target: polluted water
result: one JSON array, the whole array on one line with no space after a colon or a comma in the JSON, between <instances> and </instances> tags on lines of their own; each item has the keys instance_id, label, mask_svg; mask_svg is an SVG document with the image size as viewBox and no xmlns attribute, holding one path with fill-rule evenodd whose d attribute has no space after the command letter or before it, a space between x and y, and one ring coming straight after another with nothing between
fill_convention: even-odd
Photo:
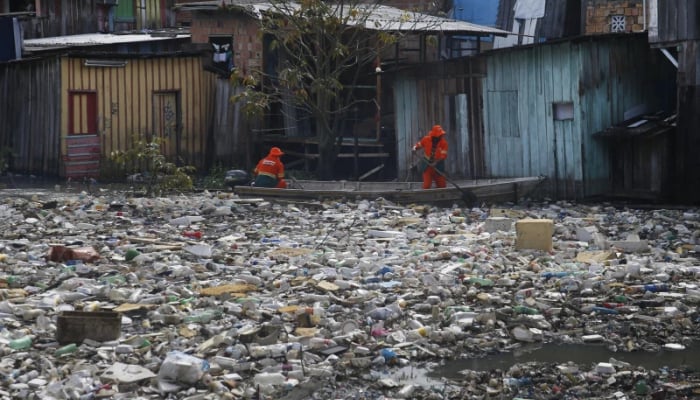
<instances>
[{"instance_id":1,"label":"polluted water","mask_svg":"<svg viewBox=\"0 0 700 400\"><path fill-rule=\"evenodd\" d=\"M700 263L697 259L700 215L696 209L642 209L624 205L534 201L523 204L483 204L472 208L393 203L380 198L372 201L341 199L295 203L238 197L230 192L211 191L140 198L129 192L93 187L90 191L44 190L5 191L0 197L0 214L5 224L0 237L0 345L2 377L0 398L51 399L310 399L683 398L700 394L697 366Z\"/></svg>"}]
</instances>

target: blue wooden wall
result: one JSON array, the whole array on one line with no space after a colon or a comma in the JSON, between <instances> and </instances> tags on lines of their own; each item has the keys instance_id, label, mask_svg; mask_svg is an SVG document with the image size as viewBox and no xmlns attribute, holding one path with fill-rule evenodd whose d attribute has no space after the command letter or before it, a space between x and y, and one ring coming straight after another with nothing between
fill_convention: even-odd
<instances>
[{"instance_id":1,"label":"blue wooden wall","mask_svg":"<svg viewBox=\"0 0 700 400\"><path fill-rule=\"evenodd\" d=\"M546 190L556 198L578 198L605 193L609 189L610 161L606 143L594 137L595 133L627 119L633 109L645 108L650 111L667 106L665 97L656 95L660 82L668 81L668 71L656 51L650 49L644 35L606 35L555 43L493 51L485 54L487 76L483 79L484 113L484 152L486 175L494 177L545 175L549 178ZM573 108L572 118L554 120L554 103L570 103Z\"/></svg>"}]
</instances>

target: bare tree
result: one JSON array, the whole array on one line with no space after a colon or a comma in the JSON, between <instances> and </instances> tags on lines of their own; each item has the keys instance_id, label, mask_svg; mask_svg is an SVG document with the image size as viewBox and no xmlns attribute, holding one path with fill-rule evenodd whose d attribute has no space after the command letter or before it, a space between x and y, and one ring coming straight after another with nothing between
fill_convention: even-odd
<instances>
[{"instance_id":1,"label":"bare tree","mask_svg":"<svg viewBox=\"0 0 700 400\"><path fill-rule=\"evenodd\" d=\"M249 77L235 77L247 87L232 100L243 102L244 110L252 114L268 109L275 103L285 105L284 111L297 113L293 117L296 121L307 117L312 131L319 140L319 157L316 176L320 179L333 179L334 166L339 150L345 123L358 103L373 100L358 97L355 87L360 81L380 71L379 57L387 47L395 43L407 28L416 22L415 13L407 12L399 16L390 17L381 11L386 9L376 3L362 3L356 0L333 2L318 0L304 0L298 3L287 0L271 0L268 7L258 7L251 11L261 21L261 30L276 57L268 57L267 65Z\"/></svg>"}]
</instances>

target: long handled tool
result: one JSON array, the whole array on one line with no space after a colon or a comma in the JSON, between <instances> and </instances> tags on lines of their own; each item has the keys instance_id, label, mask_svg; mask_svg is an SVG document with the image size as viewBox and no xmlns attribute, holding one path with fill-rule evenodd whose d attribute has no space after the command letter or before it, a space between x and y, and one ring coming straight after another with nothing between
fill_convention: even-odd
<instances>
[{"instance_id":1,"label":"long handled tool","mask_svg":"<svg viewBox=\"0 0 700 400\"><path fill-rule=\"evenodd\" d=\"M462 193L461 200L470 208L474 207L477 203L477 198L475 194L467 189L461 187L447 176L446 174L438 169L433 165L431 165L436 172L440 175L445 178L445 180L451 184ZM415 170L418 168L418 163L414 163L410 169ZM411 154L415 156L415 152ZM420 160L417 162L421 162Z\"/></svg>"}]
</instances>

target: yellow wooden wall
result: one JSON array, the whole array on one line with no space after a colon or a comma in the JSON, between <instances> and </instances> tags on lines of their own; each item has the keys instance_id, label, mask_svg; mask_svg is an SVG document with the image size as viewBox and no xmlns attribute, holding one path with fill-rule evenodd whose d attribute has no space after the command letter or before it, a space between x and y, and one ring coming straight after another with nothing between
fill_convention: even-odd
<instances>
[{"instance_id":1,"label":"yellow wooden wall","mask_svg":"<svg viewBox=\"0 0 700 400\"><path fill-rule=\"evenodd\" d=\"M199 57L194 56L164 57L142 59L128 59L125 67L84 67L84 58L62 58L61 71L61 156L66 155L65 139L68 134L69 114L68 100L70 91L95 91L97 99L97 127L100 140L103 167L109 165L109 155L116 150L125 150L133 146L134 136L147 140L153 132L153 94L159 91L178 91L180 95L180 120L182 125L180 155L186 164L195 166L200 173L206 165L206 141L212 107L213 74L208 73L202 69ZM175 146L166 146L166 155L172 161L176 161L172 150Z\"/></svg>"}]
</instances>

